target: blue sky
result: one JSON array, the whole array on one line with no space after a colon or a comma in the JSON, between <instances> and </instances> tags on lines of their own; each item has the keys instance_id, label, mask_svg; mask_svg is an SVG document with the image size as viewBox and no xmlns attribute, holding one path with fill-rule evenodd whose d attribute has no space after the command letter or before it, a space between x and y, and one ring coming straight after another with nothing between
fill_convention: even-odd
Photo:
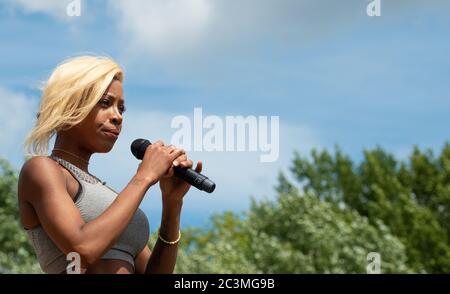
<instances>
[{"instance_id":1,"label":"blue sky","mask_svg":"<svg viewBox=\"0 0 450 294\"><path fill-rule=\"evenodd\" d=\"M405 159L414 145L438 151L449 138L447 128L450 118L450 1L382 0L381 17L367 17L366 10L367 1L257 0L234 1L218 0L175 0L81 1L81 17L67 17L65 7L70 1L0 0L0 97L2 105L0 127L0 156L8 159L18 170L23 163L23 155L19 147L25 135L33 125L39 99L39 82L45 81L55 66L66 58L87 53L111 56L124 67L126 76L124 86L127 109L123 133L111 153L93 156L91 172L104 179L117 190L121 190L131 177L138 163L129 152L129 145L134 138L141 137L169 141L174 130L170 128L171 119L177 115L192 116L194 107L202 107L204 115L280 116L280 157L276 163L261 163L256 152L191 152L191 158L204 160L205 174L217 182L217 191L211 195L192 190L186 198L182 221L184 225L203 225L211 213L226 210L246 210L251 195L258 199L273 198L277 172L288 170L294 149L306 156L312 148L332 148L336 144L356 160L361 159L363 149L379 145ZM160 196L157 188L151 188L141 205L153 224L152 229L157 228L160 216Z\"/></svg>"}]
</instances>

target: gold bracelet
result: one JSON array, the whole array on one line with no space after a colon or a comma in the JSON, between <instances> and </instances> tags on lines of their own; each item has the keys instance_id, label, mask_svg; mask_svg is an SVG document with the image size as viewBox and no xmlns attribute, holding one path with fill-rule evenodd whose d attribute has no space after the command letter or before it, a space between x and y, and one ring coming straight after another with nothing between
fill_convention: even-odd
<instances>
[{"instance_id":1,"label":"gold bracelet","mask_svg":"<svg viewBox=\"0 0 450 294\"><path fill-rule=\"evenodd\" d=\"M158 237L162 242L166 244L173 245L179 242L181 238L181 232L179 229L179 234L178 238L174 241L168 241L163 238L162 237L160 234L160 229L158 229Z\"/></svg>"}]
</instances>

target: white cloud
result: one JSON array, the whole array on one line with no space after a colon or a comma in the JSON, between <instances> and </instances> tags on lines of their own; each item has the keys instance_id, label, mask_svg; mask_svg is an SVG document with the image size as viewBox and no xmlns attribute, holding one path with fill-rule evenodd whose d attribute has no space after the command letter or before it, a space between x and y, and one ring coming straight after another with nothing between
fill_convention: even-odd
<instances>
[{"instance_id":1,"label":"white cloud","mask_svg":"<svg viewBox=\"0 0 450 294\"><path fill-rule=\"evenodd\" d=\"M179 58L184 62L188 57L197 56L203 57L208 53L215 58L220 54L225 54L231 49L251 50L260 45L261 40L285 47L289 44L305 45L321 40L332 33L355 29L374 20L366 16L366 7L369 2L360 0L338 1L294 0L251 0L241 1L219 0L140 0L121 1L110 0L109 3L114 12L114 18L119 18L118 26L125 39L130 42L132 48L126 47L129 51L140 56L155 60L155 55L160 59L168 61L174 58ZM383 1L382 10L383 20L401 17L402 13L407 13L414 17L419 16L421 12L430 9L438 10L449 6L448 1L442 0L427 1L413 0L408 1L396 0Z\"/></svg>"},{"instance_id":2,"label":"white cloud","mask_svg":"<svg viewBox=\"0 0 450 294\"><path fill-rule=\"evenodd\" d=\"M35 115L37 103L34 99L27 97L21 93L15 92L0 86L0 102L1 100L0 115L1 119L0 124L0 156L8 158L16 154L12 154L18 150L19 150L21 155L23 141L26 134L32 126L35 120Z\"/></svg>"},{"instance_id":3,"label":"white cloud","mask_svg":"<svg viewBox=\"0 0 450 294\"><path fill-rule=\"evenodd\" d=\"M153 52L159 53L166 52L175 52L181 49L179 45L183 46L183 50L188 50L193 47L207 27L211 18L211 3L207 0L134 0L132 1L110 1L110 3L117 12L119 20L119 26L123 32L131 35L131 38L136 46L143 46Z\"/></svg>"},{"instance_id":4,"label":"white cloud","mask_svg":"<svg viewBox=\"0 0 450 294\"><path fill-rule=\"evenodd\" d=\"M248 43L262 36L266 37L274 33L282 35L285 31L312 30L318 30L322 21L330 24L331 20L311 17L311 9L320 8L311 1L286 0L282 2L253 0L241 1L215 0L142 0L120 1L109 0L109 2L119 20L119 28L125 38L130 41L134 51L149 56L157 55L158 58L167 59L186 56L199 55L212 49L224 51L228 48ZM329 9L335 11L339 6L331 3L328 8L319 10L326 16ZM316 15L321 13L316 11Z\"/></svg>"}]
</instances>

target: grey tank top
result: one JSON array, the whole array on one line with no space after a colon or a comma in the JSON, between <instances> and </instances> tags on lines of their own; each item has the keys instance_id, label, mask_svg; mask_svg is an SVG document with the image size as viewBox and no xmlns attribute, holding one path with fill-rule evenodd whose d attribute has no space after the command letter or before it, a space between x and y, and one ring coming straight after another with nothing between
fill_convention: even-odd
<instances>
[{"instance_id":1,"label":"grey tank top","mask_svg":"<svg viewBox=\"0 0 450 294\"><path fill-rule=\"evenodd\" d=\"M62 159L52 155L50 157L70 172L79 182L80 188L75 199L75 205L80 211L82 217L86 223L96 218L100 215L110 206L117 196L116 192L103 183L97 178L85 172L74 165ZM116 259L128 262L134 267L134 258L146 247L149 237L149 225L147 217L142 210L138 208L127 227L116 242L100 259ZM41 225L31 229L25 229L33 246L41 268L46 273L61 273L65 271L69 262L64 254L49 237Z\"/></svg>"}]
</instances>

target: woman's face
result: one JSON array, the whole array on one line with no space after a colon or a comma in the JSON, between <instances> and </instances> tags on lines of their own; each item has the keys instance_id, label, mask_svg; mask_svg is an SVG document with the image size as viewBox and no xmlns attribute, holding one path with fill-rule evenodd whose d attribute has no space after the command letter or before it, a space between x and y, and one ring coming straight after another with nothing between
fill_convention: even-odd
<instances>
[{"instance_id":1,"label":"woman's face","mask_svg":"<svg viewBox=\"0 0 450 294\"><path fill-rule=\"evenodd\" d=\"M105 153L110 151L113 147L121 131L123 118L122 116L125 109L123 94L122 83L114 79L108 88L97 104L83 121L69 130L73 132L74 139L83 142L83 147L94 153Z\"/></svg>"}]
</instances>

